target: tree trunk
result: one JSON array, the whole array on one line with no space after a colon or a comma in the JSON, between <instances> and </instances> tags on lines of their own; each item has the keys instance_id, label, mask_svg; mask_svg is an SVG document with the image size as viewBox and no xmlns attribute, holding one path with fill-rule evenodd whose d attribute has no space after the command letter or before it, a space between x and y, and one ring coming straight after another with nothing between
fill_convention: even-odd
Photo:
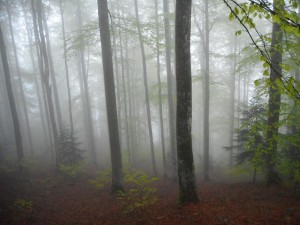
<instances>
[{"instance_id":1,"label":"tree trunk","mask_svg":"<svg viewBox=\"0 0 300 225\"><path fill-rule=\"evenodd\" d=\"M43 109L42 99L40 89L39 83L37 77L37 71L33 54L33 42L32 33L30 29L30 28L26 11L24 5L23 6L23 10L26 27L28 43L29 45L29 50L31 62L32 70L33 70L34 82L36 88L36 92L38 99L39 110L39 114L41 118L42 129L43 131L44 143L46 143L47 148L51 148L49 141L49 139L48 139L50 134L46 131L48 131L46 128L45 117Z\"/></svg>"},{"instance_id":2,"label":"tree trunk","mask_svg":"<svg viewBox=\"0 0 300 225\"><path fill-rule=\"evenodd\" d=\"M229 146L233 146L234 129L235 111L235 91L236 63L237 44L237 38L235 34L234 41L234 48L233 52L234 56L232 67L230 83L230 115L229 136ZM233 149L230 149L229 152L229 165L231 168L234 164L234 156Z\"/></svg>"},{"instance_id":3,"label":"tree trunk","mask_svg":"<svg viewBox=\"0 0 300 225\"><path fill-rule=\"evenodd\" d=\"M55 157L55 161L56 169L58 168L58 142L57 137L58 139L58 133L55 119L55 115L54 106L52 100L51 91L51 87L49 82L50 74L49 64L47 50L43 24L42 17L42 5L40 1L37 1L37 10L35 10L34 1L35 0L32 0L33 20L37 21L37 25L35 21L35 26L39 27L35 29L39 31L40 50L40 54L41 60L40 59L41 66L41 77L43 85L45 90L47 105L48 107L51 126L54 144Z\"/></svg>"},{"instance_id":4,"label":"tree trunk","mask_svg":"<svg viewBox=\"0 0 300 225\"><path fill-rule=\"evenodd\" d=\"M175 180L177 176L176 171L177 166L176 159L176 140L175 119L175 107L173 95L174 90L173 83L171 64L171 48L172 44L171 43L170 26L170 22L168 17L169 11L169 0L163 0L164 16L165 41L166 55L167 78L168 88L168 95L169 119L170 147L171 157L172 175Z\"/></svg>"},{"instance_id":5,"label":"tree trunk","mask_svg":"<svg viewBox=\"0 0 300 225\"><path fill-rule=\"evenodd\" d=\"M66 76L67 83L68 97L69 115L70 123L70 127L72 134L74 129L73 123L72 106L72 101L70 85L69 73L69 69L67 59L66 39L65 31L64 16L62 2L62 0L59 0L59 5L61 17L62 29L63 38L64 54L64 60Z\"/></svg>"},{"instance_id":6,"label":"tree trunk","mask_svg":"<svg viewBox=\"0 0 300 225\"><path fill-rule=\"evenodd\" d=\"M125 82L125 71L124 58L123 49L123 45L122 41L123 41L121 30L119 28L119 33L118 31L120 42L120 46L121 64L122 84L123 86L123 93L124 101L123 99L124 105L125 120L126 136L126 144L128 155L129 165L131 165L132 161L132 155L130 143L130 139L129 134L130 136L129 129L129 119L128 117L127 96ZM119 12L118 14L119 18L120 18ZM119 23L120 25L120 20Z\"/></svg>"},{"instance_id":7,"label":"tree trunk","mask_svg":"<svg viewBox=\"0 0 300 225\"><path fill-rule=\"evenodd\" d=\"M17 155L18 159L19 169L22 169L22 160L24 155L23 152L22 138L19 121L15 102L13 94L12 86L11 81L9 68L6 50L6 48L2 31L1 24L0 25L0 48L2 61L5 80L6 88L10 106L11 113L13 121L14 127L14 131L16 143Z\"/></svg>"},{"instance_id":8,"label":"tree trunk","mask_svg":"<svg viewBox=\"0 0 300 225\"><path fill-rule=\"evenodd\" d=\"M167 170L166 153L165 149L164 130L163 116L162 107L162 95L161 80L160 61L160 48L159 37L160 33L159 30L158 15L159 17L158 8L158 1L156 0L154 0L155 6L155 18L156 18L155 22L156 26L156 58L157 70L158 90L159 108L160 128L160 134L162 147L163 167L163 172L165 179L167 176Z\"/></svg>"},{"instance_id":9,"label":"tree trunk","mask_svg":"<svg viewBox=\"0 0 300 225\"><path fill-rule=\"evenodd\" d=\"M101 41L102 57L104 77L105 87L105 91L107 111L108 124L110 144L111 152L112 174L112 191L115 192L119 191L123 191L122 159L120 147L118 127L115 90L113 68L112 55L110 35L109 26L108 15L107 0L98 0L98 11Z\"/></svg>"},{"instance_id":10,"label":"tree trunk","mask_svg":"<svg viewBox=\"0 0 300 225\"><path fill-rule=\"evenodd\" d=\"M147 76L147 69L145 53L144 44L141 31L139 15L138 4L137 0L134 0L135 8L135 12L136 20L138 25L137 26L141 51L142 60L143 68L143 75L144 81L145 95L146 103L147 119L149 132L150 144L151 152L151 156L153 172L155 176L157 175L157 171L156 164L154 148L153 137L152 127L151 120L150 105L149 96Z\"/></svg>"},{"instance_id":11,"label":"tree trunk","mask_svg":"<svg viewBox=\"0 0 300 225\"><path fill-rule=\"evenodd\" d=\"M12 43L15 59L17 74L18 80L18 84L20 88L22 102L25 119L26 129L28 137L29 145L29 150L32 155L34 151L33 145L29 119L27 106L26 103L24 90L22 78L20 70L18 54L17 55L17 50L14 36L14 32L11 18L11 14L9 5L8 0L6 0L6 7L8 15L8 19L11 37Z\"/></svg>"},{"instance_id":12,"label":"tree trunk","mask_svg":"<svg viewBox=\"0 0 300 225\"><path fill-rule=\"evenodd\" d=\"M178 167L179 189L179 204L182 204L192 202L198 202L198 198L196 188L196 184L192 146L192 137L191 133L192 125L192 93L191 70L190 42L191 20L191 8L192 0L176 0L175 44L176 64L177 99L177 131L176 129L177 137L177 155Z\"/></svg>"},{"instance_id":13,"label":"tree trunk","mask_svg":"<svg viewBox=\"0 0 300 225\"><path fill-rule=\"evenodd\" d=\"M278 135L279 121L281 101L281 97L280 88L277 83L280 78L281 80L282 72L281 64L282 62L282 55L281 51L276 48L279 48L282 41L283 34L279 24L273 21L272 34L272 38L270 54L271 55L270 82L269 93L268 110L268 114L267 125L268 123L266 142L266 166L267 170L266 179L268 185L274 184L279 182L279 176L276 170L277 156L277 139ZM282 10L283 6L280 0L274 0L273 6L275 11Z\"/></svg>"},{"instance_id":14,"label":"tree trunk","mask_svg":"<svg viewBox=\"0 0 300 225\"><path fill-rule=\"evenodd\" d=\"M204 103L203 128L203 166L204 178L205 182L210 180L209 173L209 136L210 132L209 121L209 111L210 103L209 105L210 97L209 82L210 70L209 65L210 61L209 56L209 52L210 48L209 47L210 41L209 34L210 36L209 21L208 4L209 4L208 0L204 0L205 10L205 61L205 74L203 84Z\"/></svg>"},{"instance_id":15,"label":"tree trunk","mask_svg":"<svg viewBox=\"0 0 300 225\"><path fill-rule=\"evenodd\" d=\"M86 112L86 119L88 128L87 133L88 131L87 139L88 137L88 142L90 149L89 148L91 155L91 159L94 165L97 167L97 162L95 146L94 134L94 130L93 126L91 109L90 96L88 84L88 79L86 70L84 49L80 49L80 57L81 71L83 83L84 91L84 98L86 106L85 108ZM77 13L78 25L79 35L82 35L82 30L83 26L82 23L81 10L79 2L79 0L77 0Z\"/></svg>"},{"instance_id":16,"label":"tree trunk","mask_svg":"<svg viewBox=\"0 0 300 225\"><path fill-rule=\"evenodd\" d=\"M57 120L59 131L60 132L62 132L62 128L63 124L60 106L60 103L58 93L57 85L56 81L56 77L54 68L52 54L51 49L51 45L49 31L45 13L45 10L43 6L41 9L42 10L41 13L43 23L45 34L46 45L48 57L48 62L50 71L50 75L53 87L53 92L55 103L55 107L54 111L56 109Z\"/></svg>"}]
</instances>

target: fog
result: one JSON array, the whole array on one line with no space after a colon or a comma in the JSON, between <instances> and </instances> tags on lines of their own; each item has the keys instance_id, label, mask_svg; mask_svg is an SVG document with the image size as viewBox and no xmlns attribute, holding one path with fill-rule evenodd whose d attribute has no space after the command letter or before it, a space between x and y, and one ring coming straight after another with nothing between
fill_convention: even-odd
<instances>
[{"instance_id":1,"label":"fog","mask_svg":"<svg viewBox=\"0 0 300 225\"><path fill-rule=\"evenodd\" d=\"M45 64L35 31L33 20L40 12L44 35L49 66L49 95L53 102L54 120L58 135L71 133L79 149L85 150L82 154L84 168L102 169L110 167L110 149L107 118L97 4L94 0L58 1L42 1L41 10L35 16L30 1L1 1L1 24L5 41L14 96L21 130L24 155L23 167L29 166L27 161L33 161L48 169L56 167L53 129L47 95L43 82L44 77L40 64ZM123 166L143 169L154 175L152 160L154 156L159 176L167 175L172 177L172 163L171 130L170 125L175 123L176 110L176 90L174 37L175 27L174 1L170 1L168 14L164 13L162 1L158 1L158 31L155 25L155 1L138 1L139 24L137 23L133 1L108 1L114 72L115 90ZM210 1L206 17L204 1L194 0L192 8L191 49L192 77L192 130L193 152L197 176L203 177L203 148L209 148L209 166L211 175L218 177L217 173L229 169L235 164L235 151L226 151L224 147L232 146L236 138L235 129L240 126L244 110L255 95L256 88L253 82L260 78L264 70L249 35L237 21L228 19L229 9L221 0ZM12 166L17 160L13 123L4 80L4 74L1 63L0 124L0 165ZM273 24L265 19L254 18L259 34L270 34ZM143 65L138 29L139 25L144 46L147 71L147 94L145 91ZM171 46L166 46L164 23L165 16L169 19ZM171 54L171 81L167 76L166 51L168 47ZM209 106L209 127L204 128L205 107ZM209 65L209 88L205 86L206 65ZM154 154L151 154L151 139L149 135L149 125L153 134ZM170 98L174 101L174 116L170 119ZM205 92L208 88L210 93L208 105L204 106ZM148 122L146 93L149 99L150 125ZM205 133L209 134L208 146L203 146ZM251 30L254 39L258 38L257 32ZM165 149L166 164L164 166L163 144ZM158 82L157 71L159 63L160 83ZM209 50L206 56L207 41L209 37ZM157 65L157 53L159 53L159 62ZM173 88L170 93L170 80ZM242 29L241 35L236 33Z\"/></svg>"}]
</instances>

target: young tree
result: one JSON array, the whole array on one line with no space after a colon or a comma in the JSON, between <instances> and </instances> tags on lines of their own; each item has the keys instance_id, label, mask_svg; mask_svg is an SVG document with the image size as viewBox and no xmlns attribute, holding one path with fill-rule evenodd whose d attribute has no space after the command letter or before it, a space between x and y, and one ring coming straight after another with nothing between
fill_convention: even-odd
<instances>
[{"instance_id":1,"label":"young tree","mask_svg":"<svg viewBox=\"0 0 300 225\"><path fill-rule=\"evenodd\" d=\"M18 161L19 165L19 168L22 169L21 164L21 159L22 161L24 155L23 152L22 138L19 121L15 102L13 94L12 86L11 81L9 67L4 39L2 29L0 23L0 46L1 56L3 67L7 92L8 97L14 126L14 131L16 143Z\"/></svg>"},{"instance_id":2,"label":"young tree","mask_svg":"<svg viewBox=\"0 0 300 225\"><path fill-rule=\"evenodd\" d=\"M98 0L98 9L100 32L102 54L103 70L104 74L105 90L108 124L111 152L112 174L112 192L124 191L123 190L122 160L120 146L118 127L115 90L113 69L112 56L111 44L109 26L108 15L108 11L107 0Z\"/></svg>"},{"instance_id":3,"label":"young tree","mask_svg":"<svg viewBox=\"0 0 300 225\"><path fill-rule=\"evenodd\" d=\"M175 48L176 60L176 72L177 94L177 124L176 128L177 138L177 156L178 166L179 188L179 202L180 204L192 202L198 202L198 198L196 188L196 184L192 146L191 124L192 120L192 98L191 67L190 44L191 20L191 8L192 0L177 0L176 3Z\"/></svg>"}]
</instances>

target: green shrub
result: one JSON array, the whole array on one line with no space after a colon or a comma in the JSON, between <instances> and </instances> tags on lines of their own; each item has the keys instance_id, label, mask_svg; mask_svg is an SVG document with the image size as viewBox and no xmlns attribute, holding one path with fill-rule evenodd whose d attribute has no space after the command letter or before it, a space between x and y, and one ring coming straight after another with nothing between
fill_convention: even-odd
<instances>
[{"instance_id":1,"label":"green shrub","mask_svg":"<svg viewBox=\"0 0 300 225\"><path fill-rule=\"evenodd\" d=\"M105 169L98 173L97 174L95 178L90 180L90 183L98 189L101 190L106 187L110 185L111 184L112 174L112 170L110 169Z\"/></svg>"},{"instance_id":2,"label":"green shrub","mask_svg":"<svg viewBox=\"0 0 300 225\"><path fill-rule=\"evenodd\" d=\"M19 208L22 209L31 209L32 207L32 201L23 199L16 199L14 203L14 206Z\"/></svg>"},{"instance_id":3,"label":"green shrub","mask_svg":"<svg viewBox=\"0 0 300 225\"><path fill-rule=\"evenodd\" d=\"M153 206L157 201L156 192L156 188L153 187L153 182L159 179L148 175L141 171L136 172L127 174L124 178L125 183L131 188L125 192L118 192L118 197L119 203L121 208L124 213L129 213L134 212L141 216L149 210L151 206Z\"/></svg>"}]
</instances>

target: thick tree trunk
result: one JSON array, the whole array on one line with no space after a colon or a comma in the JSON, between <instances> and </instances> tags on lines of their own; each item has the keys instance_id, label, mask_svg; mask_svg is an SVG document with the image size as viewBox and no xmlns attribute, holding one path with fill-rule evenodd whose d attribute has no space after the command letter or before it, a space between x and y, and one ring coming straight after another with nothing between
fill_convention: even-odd
<instances>
[{"instance_id":1,"label":"thick tree trunk","mask_svg":"<svg viewBox=\"0 0 300 225\"><path fill-rule=\"evenodd\" d=\"M112 173L112 191L115 192L119 191L123 191L122 159L120 147L117 116L116 101L113 70L112 53L110 36L108 16L107 0L98 0L98 10L101 42L102 57L105 87L105 91L107 112L109 135L111 151Z\"/></svg>"},{"instance_id":2,"label":"thick tree trunk","mask_svg":"<svg viewBox=\"0 0 300 225\"><path fill-rule=\"evenodd\" d=\"M9 101L11 113L13 121L14 127L14 131L16 143L17 154L19 166L19 169L22 169L22 160L24 155L23 152L22 137L21 133L19 120L18 118L16 106L13 94L12 86L11 81L9 68L6 50L6 48L2 31L1 24L0 25L0 46L1 56L3 67L3 68L5 79L6 88Z\"/></svg>"},{"instance_id":3,"label":"thick tree trunk","mask_svg":"<svg viewBox=\"0 0 300 225\"><path fill-rule=\"evenodd\" d=\"M266 177L267 184L271 185L280 181L278 173L276 170L277 156L277 139L278 135L279 121L281 101L281 97L280 88L277 83L281 79L282 73L281 62L282 64L282 55L281 51L277 49L280 45L282 41L283 35L280 25L275 22L274 21L272 29L272 38L270 56L271 54L270 82L269 93L268 110L268 114L267 125L268 123L266 142L266 166L267 170ZM274 0L274 7L275 11L282 10L282 5L281 0Z\"/></svg>"},{"instance_id":4,"label":"thick tree trunk","mask_svg":"<svg viewBox=\"0 0 300 225\"><path fill-rule=\"evenodd\" d=\"M192 202L198 202L198 198L196 188L196 184L192 146L192 137L191 133L192 127L192 93L191 70L190 42L191 20L191 8L192 0L177 0L176 3L175 47L176 61L176 70L177 92L177 131L176 129L177 137L177 155L178 167L179 189L179 203L182 204Z\"/></svg>"},{"instance_id":5,"label":"thick tree trunk","mask_svg":"<svg viewBox=\"0 0 300 225\"><path fill-rule=\"evenodd\" d=\"M157 171L156 164L153 139L153 134L151 120L150 103L149 98L147 70L146 59L145 53L144 44L142 36L140 21L139 16L138 4L137 0L134 0L135 8L135 14L137 22L137 28L139 37L139 41L141 50L142 61L143 67L143 75L144 81L145 95L146 103L147 119L149 132L150 144L151 152L151 156L153 172L155 176L157 175Z\"/></svg>"},{"instance_id":6,"label":"thick tree trunk","mask_svg":"<svg viewBox=\"0 0 300 225\"><path fill-rule=\"evenodd\" d=\"M32 136L31 132L29 119L27 106L26 104L25 95L22 78L20 70L19 61L19 57L18 57L16 45L14 36L14 32L11 18L11 14L9 5L8 0L6 0L6 6L8 17L9 26L11 37L14 54L16 66L18 81L18 85L20 88L22 102L25 119L25 124L28 137L29 145L29 150L32 155L34 152L33 144L32 140Z\"/></svg>"},{"instance_id":7,"label":"thick tree trunk","mask_svg":"<svg viewBox=\"0 0 300 225\"><path fill-rule=\"evenodd\" d=\"M172 44L171 43L170 26L170 22L168 17L169 11L169 0L163 0L164 16L165 41L166 55L167 78L168 84L168 94L169 120L170 146L172 173L173 178L176 179L177 175L176 170L177 166L176 159L176 139L175 118L175 107L173 95L174 90L173 83L173 79L171 65L171 48Z\"/></svg>"},{"instance_id":8,"label":"thick tree trunk","mask_svg":"<svg viewBox=\"0 0 300 225\"><path fill-rule=\"evenodd\" d=\"M120 142L120 146L122 150L122 125L121 120L122 114L121 95L121 91L119 73L118 60L117 53L116 34L114 33L113 26L110 27L112 27L112 31L113 47L112 45L113 51L113 55L115 63L114 65L115 67L115 73L116 89L117 107L118 123ZM129 155L128 158L129 160Z\"/></svg>"}]
</instances>

